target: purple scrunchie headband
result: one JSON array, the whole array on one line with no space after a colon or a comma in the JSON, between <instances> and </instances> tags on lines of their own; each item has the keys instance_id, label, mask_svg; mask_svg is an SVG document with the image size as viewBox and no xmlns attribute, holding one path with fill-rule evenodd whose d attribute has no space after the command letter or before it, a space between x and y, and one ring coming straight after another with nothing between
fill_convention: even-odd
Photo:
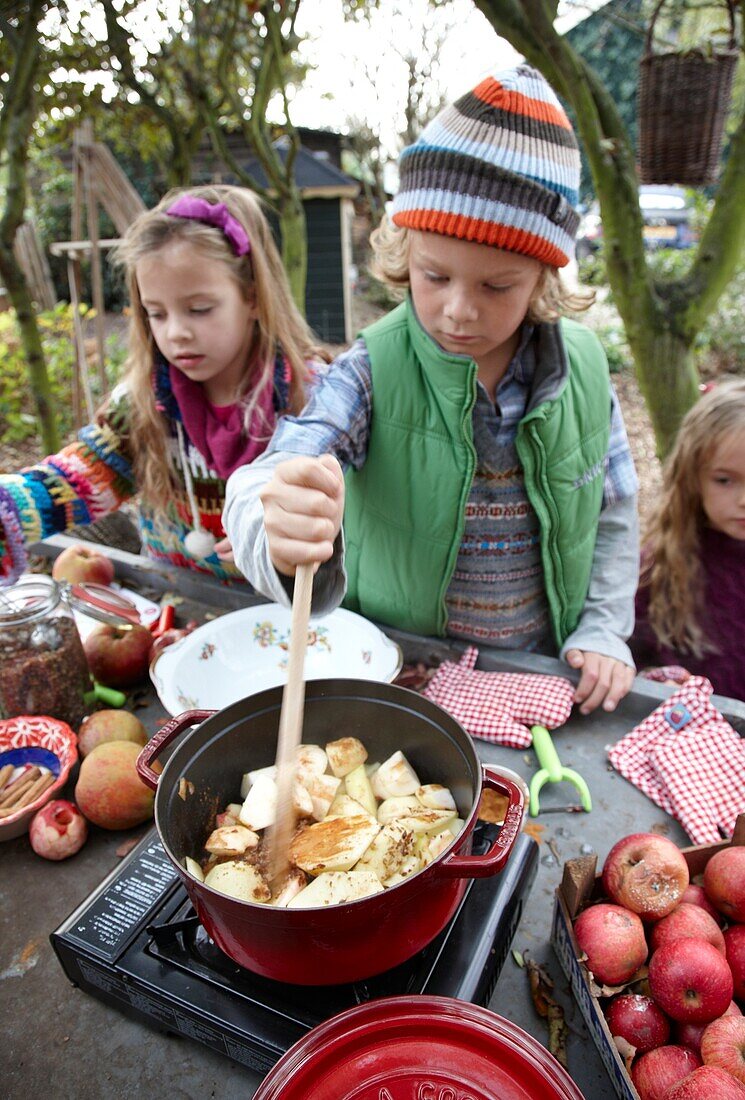
<instances>
[{"instance_id":1,"label":"purple scrunchie headband","mask_svg":"<svg viewBox=\"0 0 745 1100\"><path fill-rule=\"evenodd\" d=\"M220 229L227 240L236 256L244 256L252 250L247 232L223 203L211 204L206 199L185 195L177 199L164 213L172 216L196 220Z\"/></svg>"}]
</instances>

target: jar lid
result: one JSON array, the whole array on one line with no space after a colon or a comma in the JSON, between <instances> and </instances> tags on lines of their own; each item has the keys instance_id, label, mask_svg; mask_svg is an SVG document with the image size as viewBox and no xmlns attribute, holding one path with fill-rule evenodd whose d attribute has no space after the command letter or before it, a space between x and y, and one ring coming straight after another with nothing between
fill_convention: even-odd
<instances>
[{"instance_id":1,"label":"jar lid","mask_svg":"<svg viewBox=\"0 0 745 1100\"><path fill-rule=\"evenodd\" d=\"M536 1039L508 1020L484 1008L452 998L418 995L384 998L352 1008L319 1025L288 1050L258 1088L253 1100L396 1100L452 1098L476 1100L583 1100L583 1095L560 1064Z\"/></svg>"},{"instance_id":2,"label":"jar lid","mask_svg":"<svg viewBox=\"0 0 745 1100\"><path fill-rule=\"evenodd\" d=\"M72 609L102 622L117 625L141 625L140 613L133 601L113 588L92 582L73 584L66 582L60 582L63 597Z\"/></svg>"}]
</instances>

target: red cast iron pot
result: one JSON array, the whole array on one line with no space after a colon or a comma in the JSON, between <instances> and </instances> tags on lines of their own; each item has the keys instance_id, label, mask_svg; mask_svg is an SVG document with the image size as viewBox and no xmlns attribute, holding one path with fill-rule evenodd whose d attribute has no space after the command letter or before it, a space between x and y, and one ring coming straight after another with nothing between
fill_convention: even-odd
<instances>
[{"instance_id":1,"label":"red cast iron pot","mask_svg":"<svg viewBox=\"0 0 745 1100\"><path fill-rule=\"evenodd\" d=\"M365 744L371 761L381 761L401 749L423 782L435 782L450 787L465 825L453 844L426 868L390 889L348 904L317 908L287 909L235 900L197 881L183 868L186 855L199 860L218 811L237 800L242 773L274 763L282 692L281 686L246 698L218 712L188 711L170 721L143 749L136 763L139 776L156 792L155 819L164 849L181 875L201 923L217 945L238 964L268 978L303 985L324 985L357 981L396 966L426 946L452 918L466 890L466 880L498 873L504 866L521 827L525 799L519 786L483 768L466 731L438 705L407 689L363 680L313 680L306 685L303 742L322 744L342 736L356 736ZM509 801L505 822L494 845L483 855L471 856L473 832L483 786L506 795ZM184 730L197 727L177 746L159 776L151 767L157 756Z\"/></svg>"}]
</instances>

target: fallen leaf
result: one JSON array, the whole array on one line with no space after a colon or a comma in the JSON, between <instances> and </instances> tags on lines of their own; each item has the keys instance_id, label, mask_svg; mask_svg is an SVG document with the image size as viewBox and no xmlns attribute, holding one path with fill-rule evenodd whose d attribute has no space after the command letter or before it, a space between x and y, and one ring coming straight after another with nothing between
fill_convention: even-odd
<instances>
[{"instance_id":1,"label":"fallen leaf","mask_svg":"<svg viewBox=\"0 0 745 1100\"><path fill-rule=\"evenodd\" d=\"M536 841L539 845L543 843L542 833L546 830L544 825L536 822L529 822L524 825L523 830L526 834Z\"/></svg>"},{"instance_id":2,"label":"fallen leaf","mask_svg":"<svg viewBox=\"0 0 745 1100\"><path fill-rule=\"evenodd\" d=\"M513 949L511 953L517 965L521 968L525 968L525 961L523 956L521 952L515 949Z\"/></svg>"},{"instance_id":3,"label":"fallen leaf","mask_svg":"<svg viewBox=\"0 0 745 1100\"><path fill-rule=\"evenodd\" d=\"M141 837L134 837L125 841L117 847L116 852L117 857L122 858L129 854L140 841Z\"/></svg>"}]
</instances>

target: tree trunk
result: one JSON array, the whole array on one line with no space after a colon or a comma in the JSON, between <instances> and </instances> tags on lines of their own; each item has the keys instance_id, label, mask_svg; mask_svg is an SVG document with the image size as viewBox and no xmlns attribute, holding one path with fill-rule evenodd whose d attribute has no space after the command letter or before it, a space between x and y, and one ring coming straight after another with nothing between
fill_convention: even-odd
<instances>
[{"instance_id":1,"label":"tree trunk","mask_svg":"<svg viewBox=\"0 0 745 1100\"><path fill-rule=\"evenodd\" d=\"M304 317L305 315L305 298L307 274L307 230L305 212L298 189L293 188L291 192L281 198L278 205L282 247L282 258L293 299Z\"/></svg>"},{"instance_id":2,"label":"tree trunk","mask_svg":"<svg viewBox=\"0 0 745 1100\"><path fill-rule=\"evenodd\" d=\"M608 278L623 323L655 431L658 453L663 458L670 448L681 420L698 396L698 374L693 354L696 337L740 263L745 245L745 113L731 133L728 159L718 186L715 203L687 275L673 283L654 276L647 263L643 243L634 148L614 102L594 71L554 28L557 0L474 0L494 28L533 64L574 109L579 137L583 141L601 211Z\"/></svg>"},{"instance_id":3,"label":"tree trunk","mask_svg":"<svg viewBox=\"0 0 745 1100\"><path fill-rule=\"evenodd\" d=\"M4 150L3 163L7 171L4 208L0 220L0 274L16 314L27 364L32 394L37 409L43 444L47 454L59 450L60 441L41 339L34 308L24 274L15 257L13 247L17 230L23 220L26 204L28 147L36 111L35 83L41 67L43 49L36 29L45 9L44 0L33 0L18 29L13 69L4 89L1 115ZM5 26L6 34L12 28Z\"/></svg>"},{"instance_id":4,"label":"tree trunk","mask_svg":"<svg viewBox=\"0 0 745 1100\"><path fill-rule=\"evenodd\" d=\"M689 342L670 330L654 329L644 325L633 336L627 332L636 367L637 378L649 412L660 456L664 457L672 447L680 423L681 411L689 409L698 397L699 374Z\"/></svg>"}]
</instances>

